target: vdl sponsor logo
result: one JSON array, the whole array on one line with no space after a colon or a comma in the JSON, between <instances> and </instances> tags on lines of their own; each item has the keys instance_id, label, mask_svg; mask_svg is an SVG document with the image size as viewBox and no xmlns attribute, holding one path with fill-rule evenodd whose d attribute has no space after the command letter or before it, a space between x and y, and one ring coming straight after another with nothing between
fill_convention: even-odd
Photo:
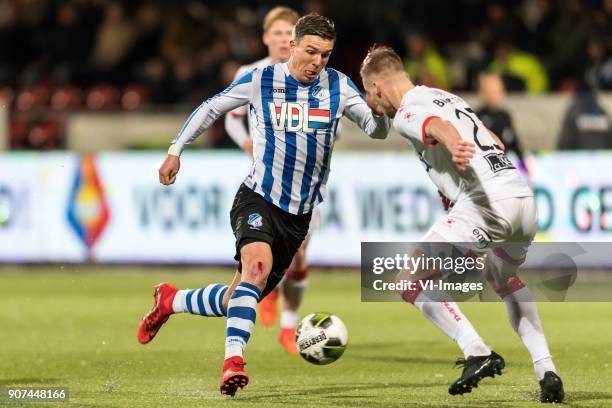
<instances>
[{"instance_id":1,"label":"vdl sponsor logo","mask_svg":"<svg viewBox=\"0 0 612 408\"><path fill-rule=\"evenodd\" d=\"M273 129L279 131L299 132L312 133L319 129L326 129L331 122L329 109L320 109L310 108L308 103L287 102L283 102L279 105L269 101L268 108Z\"/></svg>"}]
</instances>

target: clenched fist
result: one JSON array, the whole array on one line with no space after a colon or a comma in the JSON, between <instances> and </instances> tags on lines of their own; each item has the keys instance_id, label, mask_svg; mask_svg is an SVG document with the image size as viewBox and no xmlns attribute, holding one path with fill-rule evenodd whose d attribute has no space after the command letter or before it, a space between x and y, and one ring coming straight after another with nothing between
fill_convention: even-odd
<instances>
[{"instance_id":1,"label":"clenched fist","mask_svg":"<svg viewBox=\"0 0 612 408\"><path fill-rule=\"evenodd\" d=\"M159 170L159 180L161 184L166 185L170 185L174 183L176 179L176 176L180 168L180 160L178 156L171 155L169 154L166 158Z\"/></svg>"}]
</instances>

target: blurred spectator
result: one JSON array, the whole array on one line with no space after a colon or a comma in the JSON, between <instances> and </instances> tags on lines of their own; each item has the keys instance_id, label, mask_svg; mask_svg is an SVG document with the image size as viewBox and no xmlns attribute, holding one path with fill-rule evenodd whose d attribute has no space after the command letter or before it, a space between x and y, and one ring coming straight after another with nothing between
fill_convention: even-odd
<instances>
[{"instance_id":1,"label":"blurred spectator","mask_svg":"<svg viewBox=\"0 0 612 408\"><path fill-rule=\"evenodd\" d=\"M551 35L553 29L559 18L559 11L556 5L558 3L550 0L535 0L531 9L526 18L527 22L526 35L527 39L525 44L526 50L536 55L548 55L553 51L553 47Z\"/></svg>"},{"instance_id":2,"label":"blurred spectator","mask_svg":"<svg viewBox=\"0 0 612 408\"><path fill-rule=\"evenodd\" d=\"M403 60L406 70L414 82L427 86L444 89L450 89L450 81L446 62L442 56L429 41L425 34L419 31L411 31L406 34L405 38L407 53L407 57Z\"/></svg>"},{"instance_id":3,"label":"blurred spectator","mask_svg":"<svg viewBox=\"0 0 612 408\"><path fill-rule=\"evenodd\" d=\"M205 40L210 38L212 34L211 18L205 6L201 4L198 6L191 2L189 7L172 9L167 17L162 35L160 47L160 52L163 58L171 64L175 64L184 59L192 57L198 50Z\"/></svg>"},{"instance_id":4,"label":"blurred spectator","mask_svg":"<svg viewBox=\"0 0 612 408\"><path fill-rule=\"evenodd\" d=\"M85 77L88 70L87 63L94 39L96 26L92 24L87 25L90 21L73 2L62 2L57 10L47 39L43 43L43 48L50 67L50 74L53 81L64 84L73 83L84 85L88 81Z\"/></svg>"},{"instance_id":5,"label":"blurred spectator","mask_svg":"<svg viewBox=\"0 0 612 408\"><path fill-rule=\"evenodd\" d=\"M98 29L96 36L96 40L92 55L92 66L96 72L98 81L106 81L119 82L126 79L122 72L118 72L121 64L133 44L136 32L135 27L127 17L124 7L121 2L111 2L106 6L104 19Z\"/></svg>"},{"instance_id":6,"label":"blurred spectator","mask_svg":"<svg viewBox=\"0 0 612 408\"><path fill-rule=\"evenodd\" d=\"M612 90L612 51L606 44L604 39L596 36L592 36L588 44L589 66L586 72L585 77L586 82L594 89L601 90Z\"/></svg>"},{"instance_id":7,"label":"blurred spectator","mask_svg":"<svg viewBox=\"0 0 612 408\"><path fill-rule=\"evenodd\" d=\"M40 140L43 133L53 142L56 133L51 126L35 126L35 118L25 128L21 123L47 109L59 114L71 109L119 109L138 109L149 104L194 106L223 88L235 64L253 61L264 56L259 21L274 3L268 0L245 0L221 1L184 0L179 2L100 0L0 0L0 91L15 96L9 103L11 115L23 115L13 126L16 140ZM574 90L580 81L586 81L596 90L612 90L612 0L438 0L434 2L407 2L400 0L387 0L384 4L370 0L362 2L310 0L288 0L287 4L303 12L315 11L335 19L339 39L329 64L357 79L359 65L368 47L375 42L393 45L403 57L407 70L416 82L440 88L473 91L478 88L479 72L490 70L502 76L506 89L536 94L549 90ZM108 95L100 106L97 95ZM495 108L487 105L484 109L497 112ZM119 95L122 105L118 104L114 95ZM29 147L38 143L23 142ZM40 146L53 146L45 141Z\"/></svg>"},{"instance_id":8,"label":"blurred spectator","mask_svg":"<svg viewBox=\"0 0 612 408\"><path fill-rule=\"evenodd\" d=\"M434 3L407 3L400 0L388 0L383 7L373 1L353 3L316 0L301 1L290 0L293 5L304 12L317 11L335 19L340 40L332 56L331 65L354 76L365 51L375 41L393 45L405 59L407 69L417 82L443 88L475 90L478 71L489 68L489 62L494 59L493 68L503 75L509 90L525 90L536 93L548 88L542 77L548 77L553 89L572 89L583 78L586 68L602 89L608 89L606 61L612 45L612 0L515 0L439 0ZM181 2L98 0L58 0L32 1L0 0L0 85L21 86L43 82L78 86L84 89L104 81L121 88L138 81L147 82L146 73L151 60L161 59L169 81L174 81L178 71L186 73L184 59L192 59L194 84L206 93L218 90L217 74L227 59L245 62L260 58L264 54L257 22L273 3L268 0L237 0L228 2L187 0ZM546 75L539 75L534 54L546 69ZM169 96L150 100L173 100ZM177 102L188 102L177 95ZM411 30L405 37L397 34Z\"/></svg>"},{"instance_id":9,"label":"blurred spectator","mask_svg":"<svg viewBox=\"0 0 612 408\"><path fill-rule=\"evenodd\" d=\"M602 5L600 9L595 10L593 17L593 21L595 26L594 30L599 33L601 37L606 39L606 47L612 47L612 45L610 42L612 39L612 0L603 0Z\"/></svg>"},{"instance_id":10,"label":"blurred spectator","mask_svg":"<svg viewBox=\"0 0 612 408\"><path fill-rule=\"evenodd\" d=\"M585 84L578 90L564 118L558 145L559 149L612 149L612 124L608 115L598 102L596 93Z\"/></svg>"},{"instance_id":11,"label":"blurred spectator","mask_svg":"<svg viewBox=\"0 0 612 408\"><path fill-rule=\"evenodd\" d=\"M220 73L222 82L222 87L224 88L230 85L233 81L240 66L240 64L235 60L230 59L223 64L222 68Z\"/></svg>"},{"instance_id":12,"label":"blurred spectator","mask_svg":"<svg viewBox=\"0 0 612 408\"><path fill-rule=\"evenodd\" d=\"M515 12L515 9L510 7L507 2L496 0L486 2L486 11L484 23L480 31L479 38L489 53L494 52L495 46L501 38L511 39L520 44L523 42L525 35L525 27L523 21L519 19Z\"/></svg>"},{"instance_id":13,"label":"blurred spectator","mask_svg":"<svg viewBox=\"0 0 612 408\"><path fill-rule=\"evenodd\" d=\"M203 100L203 96L200 91L196 88L197 80L197 75L193 60L188 58L183 58L176 63L173 67L172 74L171 91L175 100L180 100L192 103L198 103Z\"/></svg>"},{"instance_id":14,"label":"blurred spectator","mask_svg":"<svg viewBox=\"0 0 612 408\"><path fill-rule=\"evenodd\" d=\"M518 160L518 164L520 168L526 170L523 151L513 126L510 113L502 107L505 91L503 81L499 75L492 73L482 73L479 77L479 95L482 105L476 115L481 119L485 126L498 136L505 146L505 151L514 153Z\"/></svg>"},{"instance_id":15,"label":"blurred spectator","mask_svg":"<svg viewBox=\"0 0 612 408\"><path fill-rule=\"evenodd\" d=\"M550 54L542 56L554 87L559 88L575 87L575 83L579 81L586 67L587 59L586 43L592 24L588 7L582 0L564 0L559 2L562 12L559 20L550 33L552 42L552 49Z\"/></svg>"},{"instance_id":16,"label":"blurred spectator","mask_svg":"<svg viewBox=\"0 0 612 408\"><path fill-rule=\"evenodd\" d=\"M162 13L159 7L153 3L142 3L136 12L135 27L136 33L134 43L125 58L125 64L127 69L132 75L137 74L150 59L154 58L158 55L162 32Z\"/></svg>"},{"instance_id":17,"label":"blurred spectator","mask_svg":"<svg viewBox=\"0 0 612 408\"><path fill-rule=\"evenodd\" d=\"M175 96L170 92L171 84L171 77L168 71L167 64L160 58L152 58L145 63L142 70L142 79L149 91L149 100L154 104L162 105L174 103L176 102Z\"/></svg>"},{"instance_id":18,"label":"blurred spectator","mask_svg":"<svg viewBox=\"0 0 612 408\"><path fill-rule=\"evenodd\" d=\"M503 77L507 89L511 91L526 91L531 94L538 94L548 90L548 77L543 67L535 56L526 52L516 49L511 41L507 40L498 41L495 51L495 58L491 63L489 69L493 72L497 73Z\"/></svg>"},{"instance_id":19,"label":"blurred spectator","mask_svg":"<svg viewBox=\"0 0 612 408\"><path fill-rule=\"evenodd\" d=\"M23 49L19 46L26 34L18 21L16 6L14 2L5 0L0 2L0 84L6 84L15 85L17 74L21 65L24 61Z\"/></svg>"}]
</instances>

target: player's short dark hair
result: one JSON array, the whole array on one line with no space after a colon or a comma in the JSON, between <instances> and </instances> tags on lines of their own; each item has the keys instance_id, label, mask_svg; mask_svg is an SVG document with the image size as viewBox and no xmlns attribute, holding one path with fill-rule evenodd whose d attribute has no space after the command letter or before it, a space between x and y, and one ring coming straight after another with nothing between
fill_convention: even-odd
<instances>
[{"instance_id":1,"label":"player's short dark hair","mask_svg":"<svg viewBox=\"0 0 612 408\"><path fill-rule=\"evenodd\" d=\"M334 22L328 18L315 13L311 13L301 17L297 22L294 29L294 39L297 43L304 35L312 35L320 37L327 40L335 40L336 36Z\"/></svg>"},{"instance_id":2,"label":"player's short dark hair","mask_svg":"<svg viewBox=\"0 0 612 408\"><path fill-rule=\"evenodd\" d=\"M362 78L375 73L380 73L387 70L395 72L400 71L404 72L404 67L401 59L399 56L391 47L374 45L369 50L360 67L360 74Z\"/></svg>"}]
</instances>

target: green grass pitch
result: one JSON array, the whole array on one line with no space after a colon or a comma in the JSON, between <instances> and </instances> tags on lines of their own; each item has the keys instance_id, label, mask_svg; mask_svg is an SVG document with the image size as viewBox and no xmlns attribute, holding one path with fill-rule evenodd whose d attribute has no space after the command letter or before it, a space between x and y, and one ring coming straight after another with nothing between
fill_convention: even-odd
<instances>
[{"instance_id":1,"label":"green grass pitch","mask_svg":"<svg viewBox=\"0 0 612 408\"><path fill-rule=\"evenodd\" d=\"M150 345L142 346L136 340L136 326L151 304L152 286L167 279L181 287L195 287L214 282L228 282L233 273L228 269L195 268L93 267L3 267L0 272L0 386L68 386L71 401L43 405L59 407L344 407L537 406L537 385L528 354L507 322L505 311L502 303L462 303L462 308L489 345L506 358L507 366L502 377L484 379L478 389L462 397L451 397L447 392L448 385L461 374L452 364L461 355L457 347L409 305L401 303L360 303L358 272L316 270L311 272L310 284L300 315L315 311L331 311L344 319L349 331L349 346L343 358L328 366L313 366L298 357L287 356L277 344L277 330L257 325L245 355L251 383L232 400L220 399L218 388L223 352L225 319L184 315L173 316ZM541 303L540 309L552 353L566 386L567 406L612 406L612 303ZM5 403L7 407L32 407L41 405Z\"/></svg>"}]
</instances>

